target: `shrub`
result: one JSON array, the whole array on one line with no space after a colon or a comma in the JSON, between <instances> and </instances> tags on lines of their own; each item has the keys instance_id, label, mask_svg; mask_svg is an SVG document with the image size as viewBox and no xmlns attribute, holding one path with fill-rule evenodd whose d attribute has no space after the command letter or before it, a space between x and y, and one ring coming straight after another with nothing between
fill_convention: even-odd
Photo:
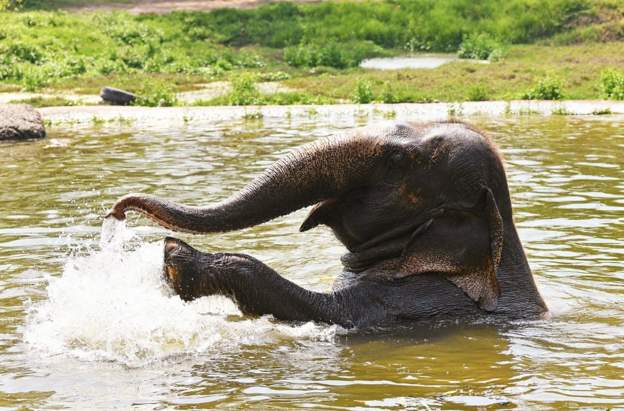
<instances>
[{"instance_id":1,"label":"shrub","mask_svg":"<svg viewBox=\"0 0 624 411\"><path fill-rule=\"evenodd\" d=\"M373 95L372 87L370 82L366 80L359 80L353 95L352 98L355 103L362 104L366 104L372 102L374 98L374 93Z\"/></svg>"},{"instance_id":2,"label":"shrub","mask_svg":"<svg viewBox=\"0 0 624 411\"><path fill-rule=\"evenodd\" d=\"M276 72L272 72L264 73L260 75L260 79L263 81L280 81L290 79L290 75L287 73L282 71L278 71Z\"/></svg>"},{"instance_id":3,"label":"shrub","mask_svg":"<svg viewBox=\"0 0 624 411\"><path fill-rule=\"evenodd\" d=\"M40 70L36 68L32 67L28 67L22 74L22 86L25 91L36 91L44 86L48 83L48 77Z\"/></svg>"},{"instance_id":4,"label":"shrub","mask_svg":"<svg viewBox=\"0 0 624 411\"><path fill-rule=\"evenodd\" d=\"M502 44L488 34L482 33L476 35L469 35L465 37L461 44L458 53L458 57L466 59L477 59L484 60L492 58L493 61L502 58Z\"/></svg>"},{"instance_id":5,"label":"shrub","mask_svg":"<svg viewBox=\"0 0 624 411\"><path fill-rule=\"evenodd\" d=\"M294 46L292 47L288 47L284 49L283 58L289 65L297 67L304 66L316 66L316 56L312 57L311 49L300 46ZM314 58L314 60L311 59Z\"/></svg>"},{"instance_id":6,"label":"shrub","mask_svg":"<svg viewBox=\"0 0 624 411\"><path fill-rule=\"evenodd\" d=\"M226 57L230 63L234 66L241 68L261 68L266 65L262 59L257 55L252 53L239 51L239 52L235 54L231 52L230 54L226 55Z\"/></svg>"},{"instance_id":7,"label":"shrub","mask_svg":"<svg viewBox=\"0 0 624 411\"><path fill-rule=\"evenodd\" d=\"M260 94L255 83L255 79L253 75L245 73L234 79L232 83L232 90L229 96L229 104L234 105L250 105L257 104L261 101Z\"/></svg>"},{"instance_id":8,"label":"shrub","mask_svg":"<svg viewBox=\"0 0 624 411\"><path fill-rule=\"evenodd\" d=\"M381 96L381 101L385 103L389 103L390 104L399 102L399 99L396 94L395 91L390 83L391 82L385 82L384 85Z\"/></svg>"},{"instance_id":9,"label":"shrub","mask_svg":"<svg viewBox=\"0 0 624 411\"><path fill-rule=\"evenodd\" d=\"M564 97L563 88L563 84L561 80L557 78L553 77L547 77L538 81L537 85L527 92L522 96L523 99L536 100L560 100Z\"/></svg>"},{"instance_id":10,"label":"shrub","mask_svg":"<svg viewBox=\"0 0 624 411\"><path fill-rule=\"evenodd\" d=\"M160 31L152 28L142 23L136 19L128 18L128 16L122 13L109 13L96 16L94 22L100 29L112 39L121 44L130 46L141 45L149 45L147 44L157 45L163 42L164 38L164 34Z\"/></svg>"},{"instance_id":11,"label":"shrub","mask_svg":"<svg viewBox=\"0 0 624 411\"><path fill-rule=\"evenodd\" d=\"M87 72L87 62L82 58L73 58L71 57L64 60L54 61L50 61L38 68L41 71L47 76L54 79L58 79L78 76Z\"/></svg>"},{"instance_id":12,"label":"shrub","mask_svg":"<svg viewBox=\"0 0 624 411\"><path fill-rule=\"evenodd\" d=\"M384 54L383 49L371 42L364 41L339 44L335 42L330 42L323 45L313 44L304 44L292 47L287 47L284 51L284 58L289 65L297 67L303 66L310 67L324 66L338 68L357 67L364 58L379 56Z\"/></svg>"},{"instance_id":13,"label":"shrub","mask_svg":"<svg viewBox=\"0 0 624 411\"><path fill-rule=\"evenodd\" d=\"M198 41L202 41L210 38L215 36L214 32L207 27L188 25L190 26L185 26L185 30L190 39Z\"/></svg>"},{"instance_id":14,"label":"shrub","mask_svg":"<svg viewBox=\"0 0 624 411\"><path fill-rule=\"evenodd\" d=\"M0 48L0 53L3 57L3 60L13 58L18 61L36 64L43 61L44 53L40 48L31 44L20 42L14 42Z\"/></svg>"},{"instance_id":15,"label":"shrub","mask_svg":"<svg viewBox=\"0 0 624 411\"><path fill-rule=\"evenodd\" d=\"M123 63L127 67L140 70L143 69L149 58L148 55L148 50L144 47L135 47L125 46L118 49L114 51L112 58L114 60L118 60Z\"/></svg>"},{"instance_id":16,"label":"shrub","mask_svg":"<svg viewBox=\"0 0 624 411\"><path fill-rule=\"evenodd\" d=\"M489 90L483 85L476 85L471 87L468 91L468 96L467 100L470 101L485 101L489 100L490 96L489 95Z\"/></svg>"},{"instance_id":17,"label":"shrub","mask_svg":"<svg viewBox=\"0 0 624 411\"><path fill-rule=\"evenodd\" d=\"M5 11L18 10L23 4L23 0L0 0L0 12Z\"/></svg>"},{"instance_id":18,"label":"shrub","mask_svg":"<svg viewBox=\"0 0 624 411\"><path fill-rule=\"evenodd\" d=\"M603 93L606 98L618 100L624 100L624 71L620 71L615 69L608 69L601 72L600 85Z\"/></svg>"},{"instance_id":19,"label":"shrub","mask_svg":"<svg viewBox=\"0 0 624 411\"><path fill-rule=\"evenodd\" d=\"M171 85L162 81L151 80L144 83L138 93L137 99L131 104L139 106L166 107L175 106L178 102L174 89Z\"/></svg>"},{"instance_id":20,"label":"shrub","mask_svg":"<svg viewBox=\"0 0 624 411\"><path fill-rule=\"evenodd\" d=\"M232 63L227 60L222 58L218 58L214 63L214 67L222 71L228 71L232 69L233 67Z\"/></svg>"},{"instance_id":21,"label":"shrub","mask_svg":"<svg viewBox=\"0 0 624 411\"><path fill-rule=\"evenodd\" d=\"M128 71L128 68L123 61L108 59L105 58L99 61L95 64L95 71L99 74L105 75L125 73Z\"/></svg>"},{"instance_id":22,"label":"shrub","mask_svg":"<svg viewBox=\"0 0 624 411\"><path fill-rule=\"evenodd\" d=\"M0 80L15 80L20 81L23 77L23 72L21 66L16 64L0 64Z\"/></svg>"}]
</instances>

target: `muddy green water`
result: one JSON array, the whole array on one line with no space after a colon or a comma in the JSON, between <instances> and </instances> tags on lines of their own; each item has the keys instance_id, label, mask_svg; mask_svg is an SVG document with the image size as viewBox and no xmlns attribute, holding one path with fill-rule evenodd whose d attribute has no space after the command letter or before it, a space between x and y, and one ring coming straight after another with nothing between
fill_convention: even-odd
<instances>
[{"instance_id":1,"label":"muddy green water","mask_svg":"<svg viewBox=\"0 0 624 411\"><path fill-rule=\"evenodd\" d=\"M624 117L518 117L499 119L470 119L493 136L505 156L518 229L541 291L553 314L549 320L501 325L439 326L373 334L354 333L321 324L282 324L267 318L242 318L230 302L216 296L185 305L159 283L160 241L168 232L134 215L125 227L117 227L116 244L100 246L101 216L118 196L137 190L197 205L223 199L293 146L380 119L372 118L266 119L260 122L194 123L171 128L120 124L97 128L55 127L46 141L0 144L0 408L147 409L245 408L254 409L305 407L327 409L461 409L479 406L495 409L624 408ZM181 236L200 249L245 252L256 256L293 281L316 290L328 290L340 266L338 258L344 251L327 230L317 229L301 235L297 230L305 215L303 210L258 227L226 235Z\"/></svg>"}]
</instances>

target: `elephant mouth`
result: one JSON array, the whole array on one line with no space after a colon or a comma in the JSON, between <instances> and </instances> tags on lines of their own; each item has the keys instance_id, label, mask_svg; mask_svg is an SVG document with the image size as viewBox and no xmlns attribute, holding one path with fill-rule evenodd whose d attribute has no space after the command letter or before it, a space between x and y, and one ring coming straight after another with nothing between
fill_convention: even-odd
<instances>
[{"instance_id":1,"label":"elephant mouth","mask_svg":"<svg viewBox=\"0 0 624 411\"><path fill-rule=\"evenodd\" d=\"M426 231L432 223L435 218L441 216L445 211L444 206L439 206L419 214L413 218L411 218L409 223L403 224L385 231L357 246L350 252L341 257L341 261L345 269L350 272L359 273L368 269L381 261L393 258L400 257L404 252L408 244L415 240L418 236Z\"/></svg>"}]
</instances>

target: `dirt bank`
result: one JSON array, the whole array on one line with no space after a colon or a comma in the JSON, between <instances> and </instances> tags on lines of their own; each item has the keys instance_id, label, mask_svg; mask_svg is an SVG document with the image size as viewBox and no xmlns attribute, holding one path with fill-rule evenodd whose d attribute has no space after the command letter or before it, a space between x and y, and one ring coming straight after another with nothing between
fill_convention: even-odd
<instances>
[{"instance_id":1,"label":"dirt bank","mask_svg":"<svg viewBox=\"0 0 624 411\"><path fill-rule=\"evenodd\" d=\"M276 2L280 0L133 0L123 3L113 3L89 5L73 6L66 9L76 11L118 10L125 10L133 14L154 13L162 14L174 11L207 11L220 8L251 8L266 4ZM318 2L321 0L290 0L296 3L311 3Z\"/></svg>"}]
</instances>

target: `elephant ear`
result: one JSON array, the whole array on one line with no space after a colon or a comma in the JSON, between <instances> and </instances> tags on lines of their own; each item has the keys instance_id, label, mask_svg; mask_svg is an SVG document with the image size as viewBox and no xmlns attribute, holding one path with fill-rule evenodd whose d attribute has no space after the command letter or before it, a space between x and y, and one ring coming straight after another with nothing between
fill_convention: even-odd
<instances>
[{"instance_id":1,"label":"elephant ear","mask_svg":"<svg viewBox=\"0 0 624 411\"><path fill-rule=\"evenodd\" d=\"M300 232L305 232L319 225L324 224L328 225L333 221L333 217L337 212L339 205L338 201L332 198L332 199L325 200L313 206L305 220L301 225L299 229Z\"/></svg>"},{"instance_id":2,"label":"elephant ear","mask_svg":"<svg viewBox=\"0 0 624 411\"><path fill-rule=\"evenodd\" d=\"M496 276L496 271L501 259L503 240L503 223L494 196L489 188L485 188L479 201L472 207L450 208L434 220L427 230L414 236L405 248L400 272L409 275L428 272L438 272L446 275L448 279L461 289L483 309L487 311L495 311L500 292Z\"/></svg>"}]
</instances>

